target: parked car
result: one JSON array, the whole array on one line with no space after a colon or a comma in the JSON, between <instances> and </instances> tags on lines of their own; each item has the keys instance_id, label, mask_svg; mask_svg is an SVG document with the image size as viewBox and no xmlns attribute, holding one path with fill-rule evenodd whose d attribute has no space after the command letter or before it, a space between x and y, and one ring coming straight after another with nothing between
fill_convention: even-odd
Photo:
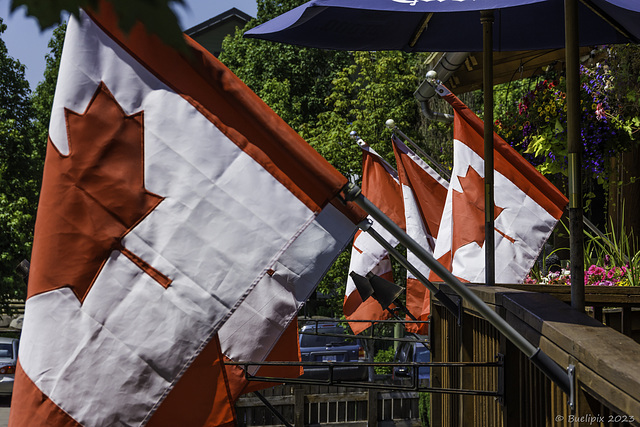
<instances>
[{"instance_id":1,"label":"parked car","mask_svg":"<svg viewBox=\"0 0 640 427\"><path fill-rule=\"evenodd\" d=\"M344 335L349 333L342 326L334 322L305 325L300 329L300 348L302 361L321 362L366 362L365 346L360 339L349 337L339 337L330 335ZM337 364L333 369L333 380L368 380L368 366L341 366ZM304 373L302 378L319 379L329 379L330 369L327 365L317 367L304 367Z\"/></svg>"},{"instance_id":2,"label":"parked car","mask_svg":"<svg viewBox=\"0 0 640 427\"><path fill-rule=\"evenodd\" d=\"M17 360L19 340L15 338L0 337L0 395L12 395Z\"/></svg>"},{"instance_id":3,"label":"parked car","mask_svg":"<svg viewBox=\"0 0 640 427\"><path fill-rule=\"evenodd\" d=\"M395 361L401 363L426 363L430 362L430 352L426 346L421 342L403 342L396 352ZM414 372L412 367L408 365L407 366L395 367L392 373L392 380L396 383L404 383L413 381ZM430 375L430 371L429 366L420 366L418 369L418 383L422 384L429 381Z\"/></svg>"}]
</instances>

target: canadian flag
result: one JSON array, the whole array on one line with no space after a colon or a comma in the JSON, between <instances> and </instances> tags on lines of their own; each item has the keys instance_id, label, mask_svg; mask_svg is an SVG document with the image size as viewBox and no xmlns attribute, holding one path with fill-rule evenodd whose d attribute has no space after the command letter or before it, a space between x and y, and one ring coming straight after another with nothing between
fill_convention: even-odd
<instances>
[{"instance_id":1,"label":"canadian flag","mask_svg":"<svg viewBox=\"0 0 640 427\"><path fill-rule=\"evenodd\" d=\"M222 362L222 352L245 359L247 339L236 342L236 327L252 340L252 347L261 347L259 357L268 355L278 337L296 319L293 312L354 234L356 225L367 216L360 209L334 201L347 180L308 145L217 59L189 39L189 55L182 56L137 25L127 37L121 33L109 2L103 2L98 15L81 13L80 22L70 16L52 113L42 191L38 211L24 321L10 417L11 426L85 425L90 426L133 425L234 425L233 400Z\"/></svg>"},{"instance_id":2,"label":"canadian flag","mask_svg":"<svg viewBox=\"0 0 640 427\"><path fill-rule=\"evenodd\" d=\"M362 149L363 161L362 194L380 209L404 230L405 225L401 190L397 172L389 165L368 145L360 139L359 144ZM350 262L349 271L364 276L371 272L392 282L391 264L387 251L368 234L359 230L354 238ZM343 307L343 313L348 320L377 320L386 319L389 315L374 298L369 298L363 302L351 277L348 276ZM370 218L373 223L373 228L393 246L398 245L399 241ZM359 334L372 324L364 322L350 322L350 326L354 333Z\"/></svg>"},{"instance_id":3,"label":"canadian flag","mask_svg":"<svg viewBox=\"0 0 640 427\"><path fill-rule=\"evenodd\" d=\"M514 149L494 133L495 253L495 278L497 283L521 283L526 277L555 226L568 202L567 198ZM449 93L443 97L454 107L454 162L451 181L439 230L434 256L457 277L468 282L483 283L485 279L484 230L484 161L483 122L456 97ZM431 279L438 280L432 272Z\"/></svg>"},{"instance_id":4,"label":"canadian flag","mask_svg":"<svg viewBox=\"0 0 640 427\"><path fill-rule=\"evenodd\" d=\"M404 202L404 213L406 224L406 233L429 252L433 253L447 194L449 184L421 158L397 138L393 136L393 145ZM407 310L418 320L427 321L430 314L430 293L426 288L411 272L407 270L406 301ZM417 268L424 277L429 277L430 269L415 256L412 252L408 251L407 260ZM419 325L410 323L405 326L411 332L422 334L428 334L428 324Z\"/></svg>"}]
</instances>

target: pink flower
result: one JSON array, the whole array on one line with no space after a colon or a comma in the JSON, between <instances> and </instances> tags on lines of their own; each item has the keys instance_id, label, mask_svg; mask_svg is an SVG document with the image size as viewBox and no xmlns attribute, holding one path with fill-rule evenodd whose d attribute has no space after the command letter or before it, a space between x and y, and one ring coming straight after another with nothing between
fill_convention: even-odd
<instances>
[{"instance_id":1,"label":"pink flower","mask_svg":"<svg viewBox=\"0 0 640 427\"><path fill-rule=\"evenodd\" d=\"M518 105L518 111L520 115L524 114L527 110L528 108L526 104L520 103Z\"/></svg>"},{"instance_id":2,"label":"pink flower","mask_svg":"<svg viewBox=\"0 0 640 427\"><path fill-rule=\"evenodd\" d=\"M598 120L604 120L606 117L604 110L602 106L602 103L598 103L596 107L596 109L595 113Z\"/></svg>"}]
</instances>

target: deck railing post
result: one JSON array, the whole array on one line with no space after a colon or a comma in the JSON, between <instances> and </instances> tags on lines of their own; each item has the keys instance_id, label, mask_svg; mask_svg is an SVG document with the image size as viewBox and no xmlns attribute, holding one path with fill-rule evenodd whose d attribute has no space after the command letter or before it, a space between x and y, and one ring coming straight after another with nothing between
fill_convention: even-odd
<instances>
[{"instance_id":1,"label":"deck railing post","mask_svg":"<svg viewBox=\"0 0 640 427\"><path fill-rule=\"evenodd\" d=\"M305 411L305 398L304 389L301 387L294 387L294 423L295 427L304 427L305 423L304 417Z\"/></svg>"}]
</instances>

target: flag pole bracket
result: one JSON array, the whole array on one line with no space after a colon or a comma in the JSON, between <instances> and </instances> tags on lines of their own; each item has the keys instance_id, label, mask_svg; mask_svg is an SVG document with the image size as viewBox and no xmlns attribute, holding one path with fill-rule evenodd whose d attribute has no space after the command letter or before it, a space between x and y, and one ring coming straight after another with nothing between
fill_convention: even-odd
<instances>
[{"instance_id":1,"label":"flag pole bracket","mask_svg":"<svg viewBox=\"0 0 640 427\"><path fill-rule=\"evenodd\" d=\"M372 222L367 219L358 224L358 227L365 232L366 232L375 240L395 259L405 268L411 272L418 280L418 281L434 294L432 295L441 302L445 308L449 310L457 319L458 323L460 323L462 308L461 299L456 303L445 293L443 292L430 281L412 264L397 250L376 231L372 227Z\"/></svg>"}]
</instances>

